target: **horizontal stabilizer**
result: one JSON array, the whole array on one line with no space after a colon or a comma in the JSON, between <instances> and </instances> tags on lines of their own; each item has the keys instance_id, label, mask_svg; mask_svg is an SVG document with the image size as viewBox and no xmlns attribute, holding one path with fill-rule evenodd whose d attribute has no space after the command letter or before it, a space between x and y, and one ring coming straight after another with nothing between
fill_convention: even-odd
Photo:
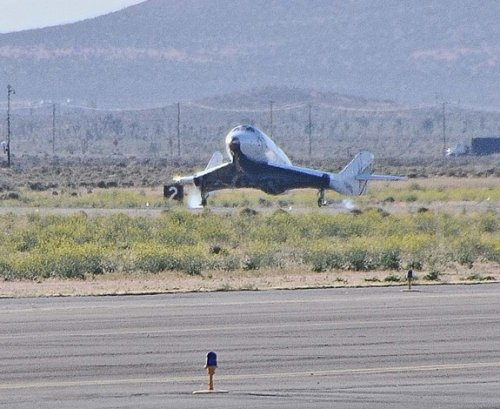
<instances>
[{"instance_id":1,"label":"horizontal stabilizer","mask_svg":"<svg viewBox=\"0 0 500 409\"><path fill-rule=\"evenodd\" d=\"M406 177L396 176L386 175L366 174L359 174L361 175L356 175L355 178L356 180L365 181L371 181L375 180L386 181L391 181L404 180L408 179Z\"/></svg>"}]
</instances>

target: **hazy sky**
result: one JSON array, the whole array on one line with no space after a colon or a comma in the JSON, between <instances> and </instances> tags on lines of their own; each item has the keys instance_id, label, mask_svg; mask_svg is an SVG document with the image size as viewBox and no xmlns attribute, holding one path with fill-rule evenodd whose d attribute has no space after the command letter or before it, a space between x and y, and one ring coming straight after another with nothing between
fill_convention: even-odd
<instances>
[{"instance_id":1,"label":"hazy sky","mask_svg":"<svg viewBox=\"0 0 500 409\"><path fill-rule=\"evenodd\" d=\"M0 33L30 29L50 26L68 23L94 17L112 12L134 4L140 3L145 0L0 0Z\"/></svg>"}]
</instances>

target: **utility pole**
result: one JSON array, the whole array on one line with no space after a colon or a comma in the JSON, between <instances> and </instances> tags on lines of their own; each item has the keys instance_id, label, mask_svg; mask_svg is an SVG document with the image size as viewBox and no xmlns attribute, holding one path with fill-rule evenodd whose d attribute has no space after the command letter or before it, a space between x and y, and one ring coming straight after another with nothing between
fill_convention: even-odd
<instances>
[{"instance_id":1,"label":"utility pole","mask_svg":"<svg viewBox=\"0 0 500 409\"><path fill-rule=\"evenodd\" d=\"M177 154L179 160L180 158L181 154L181 150L180 131L180 103L177 103Z\"/></svg>"},{"instance_id":2,"label":"utility pole","mask_svg":"<svg viewBox=\"0 0 500 409\"><path fill-rule=\"evenodd\" d=\"M15 94L15 91L13 87L9 84L7 87L8 95L7 116L7 150L8 166L10 169L11 161L11 154L10 143L11 136L10 115L10 102L11 94Z\"/></svg>"},{"instance_id":3,"label":"utility pole","mask_svg":"<svg viewBox=\"0 0 500 409\"><path fill-rule=\"evenodd\" d=\"M271 100L269 101L270 105L270 136L272 139L273 135L273 105L274 101Z\"/></svg>"},{"instance_id":4,"label":"utility pole","mask_svg":"<svg viewBox=\"0 0 500 409\"><path fill-rule=\"evenodd\" d=\"M167 123L167 120L165 120L165 125L167 130L168 136L168 155L171 159L172 158L174 157L173 148L173 136L170 127L170 123ZM164 117L166 117L166 108L165 106L162 110Z\"/></svg>"},{"instance_id":5,"label":"utility pole","mask_svg":"<svg viewBox=\"0 0 500 409\"><path fill-rule=\"evenodd\" d=\"M311 112L312 108L310 103L308 106L308 127L309 147L308 149L309 159L311 158L312 150L312 114Z\"/></svg>"},{"instance_id":6,"label":"utility pole","mask_svg":"<svg viewBox=\"0 0 500 409\"><path fill-rule=\"evenodd\" d=\"M52 107L52 150L53 156L55 153L55 145L56 127L56 107L55 102Z\"/></svg>"},{"instance_id":7,"label":"utility pole","mask_svg":"<svg viewBox=\"0 0 500 409\"><path fill-rule=\"evenodd\" d=\"M443 148L443 156L447 155L446 154L446 102L443 102L442 105L442 126Z\"/></svg>"}]
</instances>

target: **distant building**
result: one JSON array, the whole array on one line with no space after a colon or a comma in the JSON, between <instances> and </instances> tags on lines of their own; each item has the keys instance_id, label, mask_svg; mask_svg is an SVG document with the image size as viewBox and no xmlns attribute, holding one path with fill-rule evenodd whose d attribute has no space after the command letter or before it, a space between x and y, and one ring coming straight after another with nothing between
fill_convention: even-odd
<instances>
[{"instance_id":1,"label":"distant building","mask_svg":"<svg viewBox=\"0 0 500 409\"><path fill-rule=\"evenodd\" d=\"M482 138L472 138L471 150L472 154L477 155L487 155L496 153L500 153L500 137L484 137Z\"/></svg>"}]
</instances>

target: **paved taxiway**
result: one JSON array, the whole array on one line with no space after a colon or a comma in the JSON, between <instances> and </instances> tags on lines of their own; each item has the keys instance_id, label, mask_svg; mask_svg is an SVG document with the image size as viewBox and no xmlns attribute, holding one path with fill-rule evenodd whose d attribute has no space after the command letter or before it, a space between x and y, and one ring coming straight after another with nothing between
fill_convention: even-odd
<instances>
[{"instance_id":1,"label":"paved taxiway","mask_svg":"<svg viewBox=\"0 0 500 409\"><path fill-rule=\"evenodd\" d=\"M182 294L149 296L19 299L0 299L0 407L11 408L282 408L500 408L500 284L474 286L443 286L419 287L417 292L403 292L401 287L381 288ZM193 395L192 391L206 388L203 366L206 353L211 350L218 352L219 364L214 387L228 390L228 395Z\"/></svg>"}]
</instances>

